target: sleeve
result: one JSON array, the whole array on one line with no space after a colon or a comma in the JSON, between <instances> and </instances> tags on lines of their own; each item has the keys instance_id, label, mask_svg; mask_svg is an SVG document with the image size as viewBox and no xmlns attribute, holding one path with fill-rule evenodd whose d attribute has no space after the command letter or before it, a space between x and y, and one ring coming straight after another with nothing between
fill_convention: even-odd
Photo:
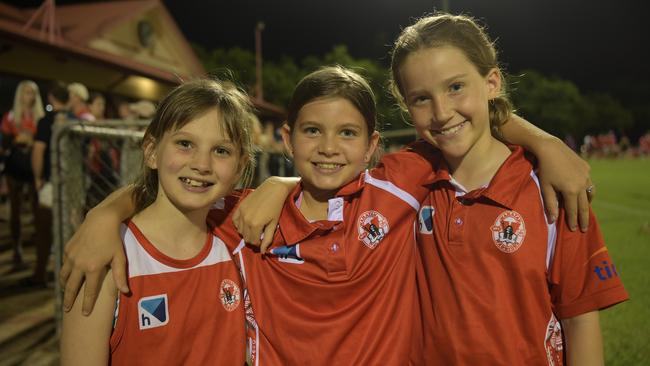
<instances>
[{"instance_id":1,"label":"sleeve","mask_svg":"<svg viewBox=\"0 0 650 366\"><path fill-rule=\"evenodd\" d=\"M372 178L389 182L408 193L420 202L426 198L430 190L428 185L435 179L435 170L441 160L440 152L428 143L422 140L419 140L394 153L385 154L380 160L377 166L369 172Z\"/></svg>"},{"instance_id":2,"label":"sleeve","mask_svg":"<svg viewBox=\"0 0 650 366\"><path fill-rule=\"evenodd\" d=\"M48 144L51 138L52 124L48 121L47 117L43 117L37 124L37 129L34 138L35 141L39 141Z\"/></svg>"},{"instance_id":3,"label":"sleeve","mask_svg":"<svg viewBox=\"0 0 650 366\"><path fill-rule=\"evenodd\" d=\"M560 319L568 318L589 312L606 308L627 300L629 296L622 283L620 276L620 269L616 267L606 247L597 221L590 208L590 219L588 232L584 233L578 230L574 232L570 231L566 223L562 209L557 220L557 235L555 249L549 273L550 292L555 311Z\"/></svg>"}]
</instances>

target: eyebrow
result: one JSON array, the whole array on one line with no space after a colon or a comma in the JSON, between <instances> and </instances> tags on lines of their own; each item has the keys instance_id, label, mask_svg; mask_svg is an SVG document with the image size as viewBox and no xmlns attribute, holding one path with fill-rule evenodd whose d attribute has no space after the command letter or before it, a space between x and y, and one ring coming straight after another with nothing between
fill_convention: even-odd
<instances>
[{"instance_id":1,"label":"eyebrow","mask_svg":"<svg viewBox=\"0 0 650 366\"><path fill-rule=\"evenodd\" d=\"M170 137L176 137L180 136L181 137L185 136L192 137L197 137L197 135L184 131L177 130L172 133ZM233 140L229 138L225 138L218 141L217 140L217 144L226 144L224 143L234 144Z\"/></svg>"},{"instance_id":2,"label":"eyebrow","mask_svg":"<svg viewBox=\"0 0 650 366\"><path fill-rule=\"evenodd\" d=\"M311 121L307 120L308 121L303 121L299 123L299 126L308 125L313 125L317 127L321 127L327 124L324 123L315 121ZM345 128L352 128L361 129L362 127L357 124L353 122L345 122L347 123L343 123L343 125L338 127ZM365 124L365 119L364 122Z\"/></svg>"}]
</instances>

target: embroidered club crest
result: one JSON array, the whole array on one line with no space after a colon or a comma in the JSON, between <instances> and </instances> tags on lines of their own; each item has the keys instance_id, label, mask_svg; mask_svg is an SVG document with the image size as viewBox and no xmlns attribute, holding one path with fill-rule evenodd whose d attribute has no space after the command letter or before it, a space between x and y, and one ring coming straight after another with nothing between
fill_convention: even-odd
<instances>
[{"instance_id":1,"label":"embroidered club crest","mask_svg":"<svg viewBox=\"0 0 650 366\"><path fill-rule=\"evenodd\" d=\"M239 304L241 300L241 295L240 290L236 283L229 279L224 279L221 284L220 289L220 297L222 304L227 311L232 311L236 309Z\"/></svg>"},{"instance_id":2,"label":"embroidered club crest","mask_svg":"<svg viewBox=\"0 0 650 366\"><path fill-rule=\"evenodd\" d=\"M547 326L545 339L545 343L544 343L547 355L548 361L548 365L552 366L561 365L563 364L563 344L561 324L557 319L554 314L551 314L551 318Z\"/></svg>"},{"instance_id":3,"label":"embroidered club crest","mask_svg":"<svg viewBox=\"0 0 650 366\"><path fill-rule=\"evenodd\" d=\"M497 218L494 224L491 228L492 236L494 242L498 249L506 253L512 253L519 249L524 240L526 233L524 221L521 215L515 211L503 211Z\"/></svg>"},{"instance_id":4,"label":"embroidered club crest","mask_svg":"<svg viewBox=\"0 0 650 366\"><path fill-rule=\"evenodd\" d=\"M358 231L359 235L358 239L364 243L369 249L374 249L389 231L389 225L387 219L377 211L366 211L359 216L358 223Z\"/></svg>"}]
</instances>

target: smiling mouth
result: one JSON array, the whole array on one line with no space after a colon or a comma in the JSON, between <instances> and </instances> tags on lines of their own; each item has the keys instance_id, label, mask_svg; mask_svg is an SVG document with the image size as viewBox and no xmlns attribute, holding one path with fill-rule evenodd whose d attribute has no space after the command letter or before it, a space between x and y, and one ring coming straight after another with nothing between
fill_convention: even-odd
<instances>
[{"instance_id":1,"label":"smiling mouth","mask_svg":"<svg viewBox=\"0 0 650 366\"><path fill-rule=\"evenodd\" d=\"M179 180L183 183L191 187L205 187L212 186L214 183L203 181L195 180L190 178L184 177L180 177Z\"/></svg>"},{"instance_id":2,"label":"smiling mouth","mask_svg":"<svg viewBox=\"0 0 650 366\"><path fill-rule=\"evenodd\" d=\"M315 162L311 163L314 165L318 168L324 170L335 170L341 168L345 164L333 163Z\"/></svg>"},{"instance_id":3,"label":"smiling mouth","mask_svg":"<svg viewBox=\"0 0 650 366\"><path fill-rule=\"evenodd\" d=\"M458 132L465 124L470 123L466 120L456 125L446 128L438 130L431 130L434 135L440 135L445 136L452 135Z\"/></svg>"}]
</instances>

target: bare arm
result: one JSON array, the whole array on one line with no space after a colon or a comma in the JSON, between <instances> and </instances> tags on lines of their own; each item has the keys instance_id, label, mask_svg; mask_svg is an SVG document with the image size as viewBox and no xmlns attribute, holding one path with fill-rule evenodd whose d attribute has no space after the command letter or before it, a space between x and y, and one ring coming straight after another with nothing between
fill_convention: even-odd
<instances>
[{"instance_id":1,"label":"bare arm","mask_svg":"<svg viewBox=\"0 0 650 366\"><path fill-rule=\"evenodd\" d=\"M32 166L32 170L37 191L39 189L40 189L43 184L42 178L43 168L44 156L46 149L46 144L41 141L36 141L33 147L31 157Z\"/></svg>"},{"instance_id":2,"label":"bare arm","mask_svg":"<svg viewBox=\"0 0 650 366\"><path fill-rule=\"evenodd\" d=\"M260 251L264 253L272 241L283 206L287 197L299 181L299 178L291 177L270 177L261 184L257 189L242 200L233 214L233 221L245 242L257 245L260 244Z\"/></svg>"},{"instance_id":3,"label":"bare arm","mask_svg":"<svg viewBox=\"0 0 650 366\"><path fill-rule=\"evenodd\" d=\"M84 314L88 314L92 311L97 295L108 265L112 268L114 281L120 291L125 293L129 291L126 278L126 259L123 252L119 229L121 222L130 217L134 212L135 208L131 198L132 186L126 186L114 192L88 213L84 221L66 245L64 253L64 262L60 272L60 279L61 285L64 290L64 310L69 311L84 280L86 281L82 308Z\"/></svg>"},{"instance_id":4,"label":"bare arm","mask_svg":"<svg viewBox=\"0 0 650 366\"><path fill-rule=\"evenodd\" d=\"M566 343L566 359L569 366L576 365L587 365L600 366L604 365L603 348L601 332L599 321L599 311L594 311L571 318L564 319L561 321L564 332Z\"/></svg>"},{"instance_id":5,"label":"bare arm","mask_svg":"<svg viewBox=\"0 0 650 366\"><path fill-rule=\"evenodd\" d=\"M109 343L111 334L115 303L118 293L112 280L111 276L105 276L94 311L90 316L81 315L81 301L75 301L71 312L63 313L63 326L60 344L61 348L61 364L65 366L72 365L107 365L109 358Z\"/></svg>"},{"instance_id":6,"label":"bare arm","mask_svg":"<svg viewBox=\"0 0 650 366\"><path fill-rule=\"evenodd\" d=\"M554 222L558 216L558 200L556 192L562 194L567 223L572 231L576 230L578 221L582 231L587 231L589 220L589 202L594 191L588 194L586 190L592 185L589 165L559 139L545 132L518 116L514 115L500 129L504 139L510 143L522 146L533 153L539 159L540 183L549 221Z\"/></svg>"}]
</instances>

